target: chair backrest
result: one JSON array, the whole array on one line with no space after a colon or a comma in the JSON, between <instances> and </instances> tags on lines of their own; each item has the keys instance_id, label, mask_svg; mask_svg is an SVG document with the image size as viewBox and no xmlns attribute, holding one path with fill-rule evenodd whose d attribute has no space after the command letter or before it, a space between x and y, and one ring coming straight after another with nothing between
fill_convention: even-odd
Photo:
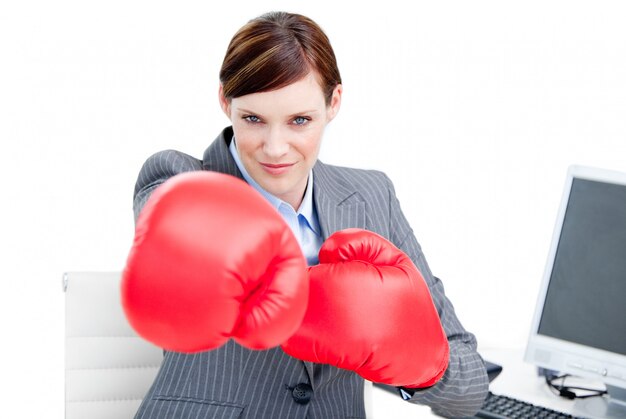
<instances>
[{"instance_id":1,"label":"chair backrest","mask_svg":"<svg viewBox=\"0 0 626 419\"><path fill-rule=\"evenodd\" d=\"M65 310L65 419L124 419L133 417L154 379L162 361L163 353L161 349L139 338L129 325L123 313L120 300L120 273L80 272L64 273Z\"/></svg>"}]
</instances>

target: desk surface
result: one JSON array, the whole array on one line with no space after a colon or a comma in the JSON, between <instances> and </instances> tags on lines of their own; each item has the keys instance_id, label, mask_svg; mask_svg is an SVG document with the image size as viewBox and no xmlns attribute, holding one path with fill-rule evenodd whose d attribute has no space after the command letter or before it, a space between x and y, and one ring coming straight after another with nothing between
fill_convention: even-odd
<instances>
[{"instance_id":1,"label":"desk surface","mask_svg":"<svg viewBox=\"0 0 626 419\"><path fill-rule=\"evenodd\" d=\"M503 366L503 371L491 384L490 389L493 393L510 396L542 406L567 413L573 413L574 402L560 397L551 392L542 377L538 377L534 366L523 361L523 349L490 349L480 351L483 358ZM392 418L397 419L410 419L432 417L438 417L431 412L430 408L405 402L400 397L381 389L375 387L372 389L371 418L376 419Z\"/></svg>"}]
</instances>

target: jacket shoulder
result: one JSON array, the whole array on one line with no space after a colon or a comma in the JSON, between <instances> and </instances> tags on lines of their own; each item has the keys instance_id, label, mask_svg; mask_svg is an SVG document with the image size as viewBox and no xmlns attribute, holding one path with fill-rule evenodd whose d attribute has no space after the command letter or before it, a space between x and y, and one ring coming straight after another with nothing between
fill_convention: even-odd
<instances>
[{"instance_id":1,"label":"jacket shoulder","mask_svg":"<svg viewBox=\"0 0 626 419\"><path fill-rule=\"evenodd\" d=\"M176 150L164 150L154 154L147 159L141 168L134 188L133 207L134 215L136 221L143 207L153 191L160 185L171 177L181 173L198 170L202 170L202 161L184 153Z\"/></svg>"},{"instance_id":2,"label":"jacket shoulder","mask_svg":"<svg viewBox=\"0 0 626 419\"><path fill-rule=\"evenodd\" d=\"M151 155L142 166L137 179L135 187L135 195L144 188L149 187L155 184L161 183L171 177L181 173L202 169L202 161L182 152L175 150L164 150Z\"/></svg>"}]
</instances>

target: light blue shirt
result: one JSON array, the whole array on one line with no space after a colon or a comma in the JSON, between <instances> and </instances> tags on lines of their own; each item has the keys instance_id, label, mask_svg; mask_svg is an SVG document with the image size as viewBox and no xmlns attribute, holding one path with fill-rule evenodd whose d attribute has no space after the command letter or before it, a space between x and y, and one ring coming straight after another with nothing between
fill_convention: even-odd
<instances>
[{"instance_id":1,"label":"light blue shirt","mask_svg":"<svg viewBox=\"0 0 626 419\"><path fill-rule=\"evenodd\" d=\"M299 208L296 212L291 205L264 190L249 174L240 160L236 146L235 138L233 136L229 149L237 166L241 172L246 182L261 194L271 205L275 207L280 214L290 227L300 246L309 266L318 264L318 254L323 241L316 210L313 204L313 171L310 172L304 196Z\"/></svg>"}]
</instances>

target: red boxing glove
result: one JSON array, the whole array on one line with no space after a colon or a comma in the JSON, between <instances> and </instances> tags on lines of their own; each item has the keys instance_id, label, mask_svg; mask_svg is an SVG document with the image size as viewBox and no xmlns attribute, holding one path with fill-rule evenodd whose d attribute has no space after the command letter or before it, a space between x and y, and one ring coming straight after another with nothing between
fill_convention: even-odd
<instances>
[{"instance_id":1,"label":"red boxing glove","mask_svg":"<svg viewBox=\"0 0 626 419\"><path fill-rule=\"evenodd\" d=\"M133 245L122 277L121 295L124 311L132 327L147 340L168 350L183 352L196 352L219 347L231 337L242 345L254 349L263 349L279 345L297 329L304 315L308 298L308 279L305 260L298 244L290 229L276 210L250 186L235 177L215 172L195 171L174 176L156 189L146 204L138 218Z\"/></svg>"},{"instance_id":2,"label":"red boxing glove","mask_svg":"<svg viewBox=\"0 0 626 419\"><path fill-rule=\"evenodd\" d=\"M370 381L405 387L427 387L436 383L447 369L449 352L448 342L426 283L409 257L381 236L365 230L349 229L334 233L323 245L319 254L320 264L309 268L310 286L308 309L299 330L282 346L285 352L302 360L328 364L354 371Z\"/></svg>"}]
</instances>

